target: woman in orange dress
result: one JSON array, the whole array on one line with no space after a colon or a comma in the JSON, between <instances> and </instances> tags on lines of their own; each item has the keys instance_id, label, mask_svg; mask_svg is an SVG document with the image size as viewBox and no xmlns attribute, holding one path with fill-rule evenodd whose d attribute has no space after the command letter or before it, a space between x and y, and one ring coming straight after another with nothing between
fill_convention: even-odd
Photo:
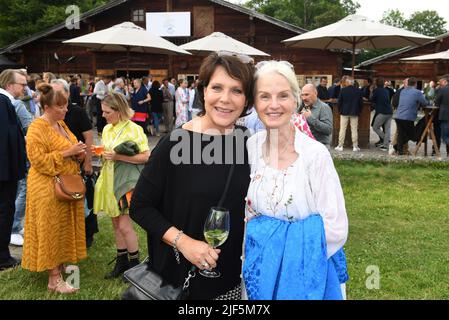
<instances>
[{"instance_id":1,"label":"woman in orange dress","mask_svg":"<svg viewBox=\"0 0 449 320\"><path fill-rule=\"evenodd\" d=\"M75 262L87 257L85 237L84 208L84 201L64 202L56 199L54 187L54 176L61 174L79 174L79 165L78 161L84 158L86 146L73 135L63 121L65 115L67 111L67 100L61 92L53 90L52 85L43 84L37 89L41 92L40 101L45 113L30 125L27 134L27 153L31 166L28 174L26 210L24 241L22 261L22 268L35 272L49 271L48 290L60 293L72 293L78 290L64 281L62 276L63 264L67 262Z\"/></svg>"}]
</instances>

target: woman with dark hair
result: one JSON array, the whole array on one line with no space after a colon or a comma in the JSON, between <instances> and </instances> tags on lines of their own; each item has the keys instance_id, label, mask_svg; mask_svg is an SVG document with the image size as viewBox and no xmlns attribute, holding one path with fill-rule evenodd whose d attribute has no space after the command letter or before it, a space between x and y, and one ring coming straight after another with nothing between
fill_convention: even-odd
<instances>
[{"instance_id":1,"label":"woman with dark hair","mask_svg":"<svg viewBox=\"0 0 449 320\"><path fill-rule=\"evenodd\" d=\"M131 95L131 107L134 111L134 115L131 120L142 127L145 133L148 134L148 130L146 125L148 121L149 115L149 102L151 101L151 97L142 83L141 78L133 80L134 91Z\"/></svg>"},{"instance_id":2,"label":"woman with dark hair","mask_svg":"<svg viewBox=\"0 0 449 320\"><path fill-rule=\"evenodd\" d=\"M163 101L163 94L161 90L160 91L161 86L159 82L160 81L154 80L156 81L153 81L150 89L148 93L150 94L151 98L151 116L152 114L154 129L155 127L156 136L160 137L160 132L159 125L161 120L163 109L162 105Z\"/></svg>"},{"instance_id":3,"label":"woman with dark hair","mask_svg":"<svg viewBox=\"0 0 449 320\"><path fill-rule=\"evenodd\" d=\"M189 270L194 266L202 270L217 267L217 262L222 272L221 278L208 278L198 275L190 280L189 299L241 299L241 258L244 224L244 199L249 183L249 168L245 143L246 139L244 130L235 126L236 120L243 115L252 103L254 66L243 56L237 56L221 53L212 53L203 62L200 69L199 78L204 86L203 99L203 107L200 115L163 138L152 152L151 156L137 183L131 204L130 217L148 232L149 264L165 279L176 286L182 286ZM203 226L211 208L215 206L224 195L223 207L230 211L230 230L228 238L219 249L215 249L204 241ZM224 192L227 178L230 176L228 193Z\"/></svg>"}]
</instances>

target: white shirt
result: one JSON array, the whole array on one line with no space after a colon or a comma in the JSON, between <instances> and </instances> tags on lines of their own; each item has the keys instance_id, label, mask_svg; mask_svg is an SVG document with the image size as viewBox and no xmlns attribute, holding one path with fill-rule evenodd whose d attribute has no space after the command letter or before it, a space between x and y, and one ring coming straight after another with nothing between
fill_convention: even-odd
<instances>
[{"instance_id":1,"label":"white shirt","mask_svg":"<svg viewBox=\"0 0 449 320\"><path fill-rule=\"evenodd\" d=\"M10 100L12 104L15 100L15 98L7 91L2 88L0 88L0 94L2 94L6 96L10 99Z\"/></svg>"},{"instance_id":2,"label":"white shirt","mask_svg":"<svg viewBox=\"0 0 449 320\"><path fill-rule=\"evenodd\" d=\"M101 100L103 100L105 96L108 91L108 87L106 85L103 80L99 80L95 85L93 93L96 94L97 98Z\"/></svg>"},{"instance_id":3,"label":"white shirt","mask_svg":"<svg viewBox=\"0 0 449 320\"><path fill-rule=\"evenodd\" d=\"M266 131L261 131L249 138L247 144L251 170L250 176L251 180L246 200L245 214L247 218L257 215L265 215L288 221L294 221L307 218L311 213L317 213L321 215L323 220L327 245L327 254L329 258L338 251L346 242L348 231L348 222L342 188L330 154L324 145L310 138L295 128L295 149L299 156L291 166L284 170L280 170L266 165L262 155L262 146L266 139Z\"/></svg>"}]
</instances>

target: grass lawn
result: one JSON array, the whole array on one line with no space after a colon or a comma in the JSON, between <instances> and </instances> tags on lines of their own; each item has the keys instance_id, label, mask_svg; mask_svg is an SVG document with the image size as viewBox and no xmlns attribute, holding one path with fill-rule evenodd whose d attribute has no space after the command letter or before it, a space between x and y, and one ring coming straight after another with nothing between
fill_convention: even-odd
<instances>
[{"instance_id":1,"label":"grass lawn","mask_svg":"<svg viewBox=\"0 0 449 320\"><path fill-rule=\"evenodd\" d=\"M449 299L449 293L449 213L449 170L448 166L428 166L401 164L382 165L382 164L341 161L336 164L344 190L350 225L348 242L345 247L347 255L350 279L347 285L348 299ZM90 257L79 264L81 272L81 291L74 295L64 296L46 292L47 276L43 273L39 274L17 269L0 273L0 299L118 299L126 286L121 280L111 281L103 280L103 275L113 267L106 265L115 255L111 222L109 218L99 218L100 233L96 235L94 244L88 253ZM367 289L366 282L372 283L372 271L367 273L373 266L378 267L380 274L379 289ZM138 228L142 252L146 252L146 243L145 234Z\"/></svg>"}]
</instances>

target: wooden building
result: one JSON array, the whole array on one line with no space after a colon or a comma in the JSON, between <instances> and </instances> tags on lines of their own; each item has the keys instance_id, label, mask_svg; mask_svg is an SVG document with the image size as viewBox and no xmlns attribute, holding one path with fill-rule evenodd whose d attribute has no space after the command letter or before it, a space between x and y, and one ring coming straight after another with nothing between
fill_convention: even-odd
<instances>
[{"instance_id":1,"label":"wooden building","mask_svg":"<svg viewBox=\"0 0 449 320\"><path fill-rule=\"evenodd\" d=\"M437 37L433 40L422 46L409 46L363 62L356 66L356 68L367 69L371 71L374 77L382 77L387 80L394 81L396 85L400 85L405 77L416 77L418 80L418 87L421 88L426 83L437 80L439 76L449 73L449 61L444 62L422 61L402 61L399 59L445 51L449 49L449 33L445 33Z\"/></svg>"},{"instance_id":2,"label":"wooden building","mask_svg":"<svg viewBox=\"0 0 449 320\"><path fill-rule=\"evenodd\" d=\"M130 21L144 28L146 27L145 12L190 12L191 22L191 37L165 38L175 44L180 45L207 35L215 31L219 31L270 54L273 59L287 60L294 65L300 84L318 81L320 76L328 76L330 84L334 76L341 76L342 58L340 53L323 50L286 48L281 41L307 31L298 27L238 5L221 0L115 0L81 15L80 28L69 30L63 23L18 41L4 48L0 49L0 53L26 66L30 72L40 73L46 71L62 74L71 74L75 73L95 75L106 74L120 76L126 74L126 54L119 53L94 52L81 47L65 45L61 42L95 31L101 30L126 21ZM203 57L196 56L174 56L131 53L130 58L130 75L135 77L151 74L156 78L171 76L179 78L194 78L197 74Z\"/></svg>"}]
</instances>

